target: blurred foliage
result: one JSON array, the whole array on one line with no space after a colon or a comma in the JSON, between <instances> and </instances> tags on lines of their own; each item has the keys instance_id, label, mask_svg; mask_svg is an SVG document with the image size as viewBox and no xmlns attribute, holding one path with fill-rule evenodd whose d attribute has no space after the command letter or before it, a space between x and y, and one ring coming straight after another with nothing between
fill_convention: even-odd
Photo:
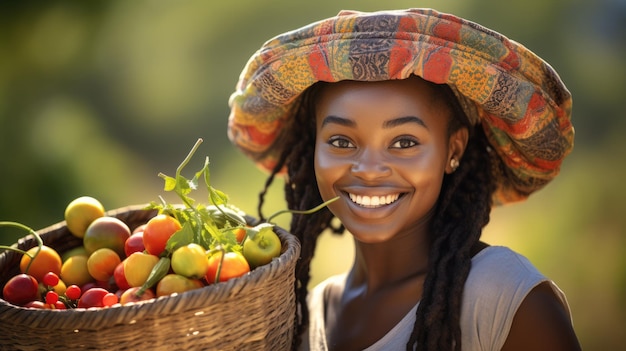
<instances>
[{"instance_id":1,"label":"blurred foliage","mask_svg":"<svg viewBox=\"0 0 626 351\"><path fill-rule=\"evenodd\" d=\"M607 350L626 343L622 330L626 320L626 274L624 201L626 197L623 134L626 129L622 103L626 84L626 0L567 0L502 2L494 0L438 1L375 1L319 0L314 2L286 1L121 0L63 1L0 1L0 219L18 221L37 229L61 221L66 203L81 195L95 195L109 209L156 200L163 192L158 172L172 174L199 136L206 140L197 154L210 156L213 185L231 195L231 202L254 215L265 176L233 148L226 136L228 101L242 67L253 52L269 37L334 14L341 9L373 10L422 6L462 15L523 43L554 66L573 94L576 149L563 165L562 176L525 202L495 209L484 237L489 243L508 245L527 256L568 294L576 327L585 350ZM323 235L313 274L315 282L347 268L353 255L349 236L339 238ZM263 213L267 214L284 208L281 181L275 181ZM0 244L14 243L24 233L0 232ZM288 218L279 218L278 223L287 227ZM201 169L203 158L193 159Z\"/></svg>"}]
</instances>

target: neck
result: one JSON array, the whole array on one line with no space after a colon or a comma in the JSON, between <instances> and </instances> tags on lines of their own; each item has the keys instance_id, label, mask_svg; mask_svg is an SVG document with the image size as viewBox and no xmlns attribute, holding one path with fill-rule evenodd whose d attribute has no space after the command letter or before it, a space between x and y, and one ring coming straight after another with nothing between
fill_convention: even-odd
<instances>
[{"instance_id":1,"label":"neck","mask_svg":"<svg viewBox=\"0 0 626 351\"><path fill-rule=\"evenodd\" d=\"M368 292L373 293L380 289L386 288L401 284L413 279L424 277L427 271L430 246L427 222L406 233L399 233L389 240L381 243L364 243L355 240L355 261L350 273L349 283L354 287L361 286Z\"/></svg>"}]
</instances>

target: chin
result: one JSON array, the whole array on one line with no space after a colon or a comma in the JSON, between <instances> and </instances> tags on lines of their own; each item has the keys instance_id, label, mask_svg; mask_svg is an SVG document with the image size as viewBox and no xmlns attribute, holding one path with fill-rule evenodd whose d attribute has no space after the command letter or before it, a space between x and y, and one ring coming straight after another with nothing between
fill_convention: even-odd
<instances>
[{"instance_id":1,"label":"chin","mask_svg":"<svg viewBox=\"0 0 626 351\"><path fill-rule=\"evenodd\" d=\"M386 230L375 230L375 226L368 226L367 230L360 230L356 228L350 231L350 228L346 227L347 231L358 241L362 243L371 244L383 243L389 240L394 237L395 233L391 231L387 228Z\"/></svg>"}]
</instances>

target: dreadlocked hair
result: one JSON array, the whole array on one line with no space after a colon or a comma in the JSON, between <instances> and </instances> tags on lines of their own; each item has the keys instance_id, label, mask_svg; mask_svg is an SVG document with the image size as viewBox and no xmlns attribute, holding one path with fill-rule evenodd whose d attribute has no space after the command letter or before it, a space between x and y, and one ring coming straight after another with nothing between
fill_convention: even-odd
<instances>
[{"instance_id":1,"label":"dreadlocked hair","mask_svg":"<svg viewBox=\"0 0 626 351\"><path fill-rule=\"evenodd\" d=\"M428 273L425 280L422 297L416 313L416 322L406 350L461 350L460 312L464 285L471 267L472 252L479 243L482 231L489 221L492 204L492 196L496 188L495 181L492 172L492 156L483 128L479 125L474 128L470 127L470 137L460 165L455 172L445 176L430 232L432 236ZM452 104L452 116L449 132L453 132L458 127L458 123L466 124L467 119L452 91L447 85L441 85L441 93L448 104Z\"/></svg>"},{"instance_id":2,"label":"dreadlocked hair","mask_svg":"<svg viewBox=\"0 0 626 351\"><path fill-rule=\"evenodd\" d=\"M483 227L488 223L495 186L488 143L481 128L471 126L457 99L448 85L433 85L436 94L452 111L448 130L449 134L461 128L468 128L471 134L460 165L454 173L445 176L431 228L432 237L428 271L425 281L422 295L416 314L416 322L406 350L461 350L460 312L463 288L470 270L472 250L479 242ZM314 160L316 130L314 113L315 109L314 103L317 92L324 83L317 83L304 92L296 109L293 118L284 129L274 145L281 150L276 165L271 172L259 197L259 217L262 218L261 209L268 189L277 175L286 167L287 177L284 190L288 208L296 210L309 209L322 203L315 177ZM292 347L297 349L301 341L301 335L309 325L309 313L306 303L310 278L310 266L319 236L325 229L338 234L344 231L343 225L333 227L332 222L334 215L325 208L312 214L304 215L293 214L289 231L298 238L301 244L301 255L296 265L294 289L298 314L295 318L295 333Z\"/></svg>"},{"instance_id":3,"label":"dreadlocked hair","mask_svg":"<svg viewBox=\"0 0 626 351\"><path fill-rule=\"evenodd\" d=\"M314 167L314 159L316 130L314 114L313 97L320 83L307 90L303 95L296 110L295 116L282 131L287 131L278 136L276 145L282 150L275 166L266 180L265 186L259 196L258 216L262 218L261 210L268 188L279 173L286 165L287 175L284 190L288 208L294 210L304 210L312 208L323 202L318 190ZM309 313L306 303L310 278L310 265L315 252L317 239L324 230L328 229L335 234L343 233L344 229L342 225L334 227L331 222L334 216L326 207L314 213L303 215L293 213L290 225L290 232L297 237L301 244L301 252L295 268L295 278L294 289L296 297L297 314L295 318L295 331L293 341L293 349L297 349L301 341L301 336L308 326L309 322Z\"/></svg>"}]
</instances>

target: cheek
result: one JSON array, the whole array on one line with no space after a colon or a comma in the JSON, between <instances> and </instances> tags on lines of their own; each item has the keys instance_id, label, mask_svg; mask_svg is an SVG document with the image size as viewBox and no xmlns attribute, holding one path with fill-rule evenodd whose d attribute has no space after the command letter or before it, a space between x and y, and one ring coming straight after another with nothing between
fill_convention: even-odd
<instances>
[{"instance_id":1,"label":"cheek","mask_svg":"<svg viewBox=\"0 0 626 351\"><path fill-rule=\"evenodd\" d=\"M445 173L445 166L442 158L437 155L436 157L427 158L419 160L414 160L412 166L406 167L396 168L401 177L415 189L418 195L415 200L428 204L434 204L438 198L442 186Z\"/></svg>"},{"instance_id":2,"label":"cheek","mask_svg":"<svg viewBox=\"0 0 626 351\"><path fill-rule=\"evenodd\" d=\"M439 197L441 190L443 182L443 173L439 173L437 174L433 174L429 177L419 180L414 183L419 192L419 200L425 204L434 205Z\"/></svg>"},{"instance_id":3,"label":"cheek","mask_svg":"<svg viewBox=\"0 0 626 351\"><path fill-rule=\"evenodd\" d=\"M339 167L330 156L320 151L320 146L316 144L314 163L315 174L319 190L323 200L326 201L335 196L333 185L340 176L341 172Z\"/></svg>"}]
</instances>

